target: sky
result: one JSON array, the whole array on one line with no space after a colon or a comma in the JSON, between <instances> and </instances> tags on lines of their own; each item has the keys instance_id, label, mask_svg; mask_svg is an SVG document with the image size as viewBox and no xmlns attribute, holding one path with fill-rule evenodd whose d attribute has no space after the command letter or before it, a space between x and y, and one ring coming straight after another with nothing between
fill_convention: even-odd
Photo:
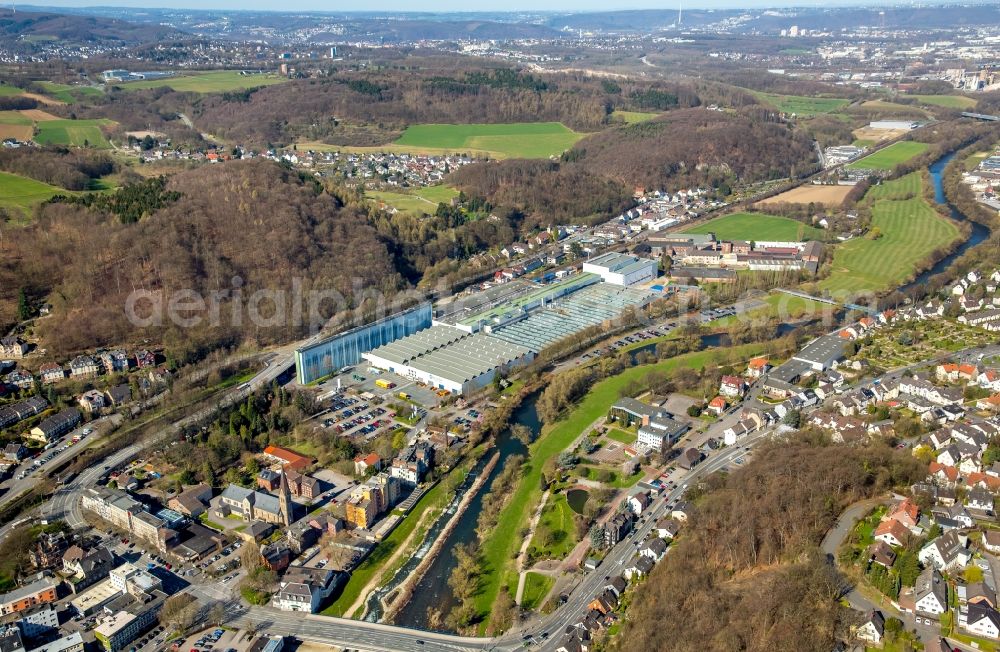
<instances>
[{"instance_id":1,"label":"sky","mask_svg":"<svg viewBox=\"0 0 1000 652\"><path fill-rule=\"evenodd\" d=\"M610 3L606 0L480 0L473 2L467 0L367 0L361 3L338 0L212 0L51 0L39 2L33 4L55 7L107 6L146 8L151 7L232 10L323 11L341 12L350 11L407 11L443 12L454 11L609 11L636 9L676 9L678 0L627 0L621 3ZM684 9L716 8L838 5L886 5L884 0L877 3L863 0L824 2L812 0L702 0L698 2L684 2ZM5 6L11 0L0 0Z\"/></svg>"}]
</instances>

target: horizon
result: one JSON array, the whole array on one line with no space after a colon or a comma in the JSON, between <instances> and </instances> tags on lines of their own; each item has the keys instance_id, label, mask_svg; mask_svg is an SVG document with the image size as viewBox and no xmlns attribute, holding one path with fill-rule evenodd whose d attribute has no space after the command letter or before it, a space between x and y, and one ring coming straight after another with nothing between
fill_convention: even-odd
<instances>
[{"instance_id":1,"label":"horizon","mask_svg":"<svg viewBox=\"0 0 1000 652\"><path fill-rule=\"evenodd\" d=\"M595 0L549 0L543 8L534 3L530 6L511 6L507 3L497 7L468 9L461 0L428 0L426 8L416 10L408 0L389 0L376 3L364 10L323 6L322 0L298 0L287 3L281 8L273 8L274 3L267 0L216 0L218 5L207 7L195 0L185 0L173 6L150 6L142 0L121 0L96 4L85 0L58 0L54 3L19 5L25 11L54 11L70 9L78 11L112 9L121 9L147 11L190 11L248 13L254 12L283 13L351 14L364 15L383 12L403 15L450 14L512 14L521 13L544 14L596 14L650 11L673 12L682 4L684 11L713 11L821 9L825 8L877 10L886 7L941 7L992 4L987 0L968 2L908 2L904 0L888 0L877 4L852 0L815 1L811 2L792 1L785 3L765 0L734 3L729 1L688 3L678 0L672 6L659 0L639 1L626 7L609 8ZM9 8L18 9L18 3L12 2Z\"/></svg>"}]
</instances>

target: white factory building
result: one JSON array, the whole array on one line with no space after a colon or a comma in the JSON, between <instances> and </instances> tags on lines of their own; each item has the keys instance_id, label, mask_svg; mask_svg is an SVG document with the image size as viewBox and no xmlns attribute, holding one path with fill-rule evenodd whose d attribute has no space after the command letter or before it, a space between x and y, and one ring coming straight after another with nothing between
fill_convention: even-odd
<instances>
[{"instance_id":1,"label":"white factory building","mask_svg":"<svg viewBox=\"0 0 1000 652\"><path fill-rule=\"evenodd\" d=\"M363 354L363 358L373 366L454 394L466 394L490 385L497 373L505 374L509 371L530 363L535 357L534 352L522 346L480 333L472 334L452 326L436 325Z\"/></svg>"},{"instance_id":2,"label":"white factory building","mask_svg":"<svg viewBox=\"0 0 1000 652\"><path fill-rule=\"evenodd\" d=\"M658 265L657 261L614 252L609 252L583 262L583 272L597 274L607 283L626 287L655 279L658 274Z\"/></svg>"}]
</instances>

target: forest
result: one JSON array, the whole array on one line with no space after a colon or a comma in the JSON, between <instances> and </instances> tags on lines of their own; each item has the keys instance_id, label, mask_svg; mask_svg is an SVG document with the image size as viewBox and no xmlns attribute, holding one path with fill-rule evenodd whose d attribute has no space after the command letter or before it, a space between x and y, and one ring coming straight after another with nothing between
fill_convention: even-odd
<instances>
[{"instance_id":1,"label":"forest","mask_svg":"<svg viewBox=\"0 0 1000 652\"><path fill-rule=\"evenodd\" d=\"M673 190L699 186L715 186L734 178L747 182L803 175L817 168L814 149L810 137L779 122L766 111L751 107L732 113L690 109L670 112L660 118L595 134L580 141L564 156L592 173L606 175L630 187L639 187Z\"/></svg>"},{"instance_id":2,"label":"forest","mask_svg":"<svg viewBox=\"0 0 1000 652\"><path fill-rule=\"evenodd\" d=\"M125 344L148 338L176 351L179 360L197 358L215 347L254 342L259 345L304 336L313 320L324 321L344 308L356 308L355 285L391 296L404 285L389 253L360 205L345 205L340 199L300 180L299 174L267 161L247 161L180 173L170 178L165 189L172 199L134 223L110 212L100 201L89 207L57 201L41 206L32 225L5 233L0 254L0 321L11 324L15 320L17 296L22 289L35 303L47 297L59 319L40 320L35 327L50 352L59 355L110 344ZM153 303L161 308L161 323L131 323L123 309L130 294L138 290L151 298L135 305L136 316L151 319ZM205 305L179 303L174 309L183 319L170 319L167 302L192 293L207 302L215 295L219 311L213 316ZM333 299L316 303L314 315L304 303L312 290L335 291L347 299L347 306ZM249 305L260 290L272 295L257 295L258 319L250 319Z\"/></svg>"},{"instance_id":3,"label":"forest","mask_svg":"<svg viewBox=\"0 0 1000 652\"><path fill-rule=\"evenodd\" d=\"M608 84L582 74L548 74L542 77L510 68L439 57L413 55L402 64L388 61L369 70L331 67L317 77L238 92L203 95L173 91L166 87L147 90L126 90L115 86L87 107L74 107L79 117L103 117L118 121L124 128L161 130L177 141L199 141L198 131L188 129L178 117L184 113L203 131L249 146L288 145L300 140L346 145L368 146L389 143L408 125L424 123L495 123L556 121L578 131L593 132L607 127L613 110L663 110L698 106L703 102L691 84L659 81L624 81Z\"/></svg>"},{"instance_id":4,"label":"forest","mask_svg":"<svg viewBox=\"0 0 1000 652\"><path fill-rule=\"evenodd\" d=\"M631 193L621 184L571 164L548 161L526 160L506 160L466 166L451 174L449 182L470 196L483 198L492 205L512 208L525 214L525 230L545 228L555 223L586 221L586 217L594 216L606 219L629 207L632 201Z\"/></svg>"},{"instance_id":5,"label":"forest","mask_svg":"<svg viewBox=\"0 0 1000 652\"><path fill-rule=\"evenodd\" d=\"M93 180L112 173L116 169L116 165L108 155L89 151L56 147L27 148L9 149L0 147L0 170L28 177L72 191L86 190Z\"/></svg>"},{"instance_id":6,"label":"forest","mask_svg":"<svg viewBox=\"0 0 1000 652\"><path fill-rule=\"evenodd\" d=\"M752 462L731 474L716 474L694 492L695 513L673 547L632 600L623 634L614 641L616 649L662 649L663 632L671 631L671 649L676 652L712 651L833 650L836 640L844 640L856 615L838 602L849 586L818 550L819 543L845 507L851 503L918 480L926 474L926 467L907 453L899 453L880 443L867 447L830 446L821 438L802 433L789 442L774 443L757 449Z\"/></svg>"}]
</instances>

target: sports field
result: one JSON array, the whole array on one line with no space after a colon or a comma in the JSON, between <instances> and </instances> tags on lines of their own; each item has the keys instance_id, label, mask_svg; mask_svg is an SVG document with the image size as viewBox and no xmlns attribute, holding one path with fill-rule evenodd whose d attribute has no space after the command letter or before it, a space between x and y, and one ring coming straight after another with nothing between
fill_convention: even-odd
<instances>
[{"instance_id":1,"label":"sports field","mask_svg":"<svg viewBox=\"0 0 1000 652\"><path fill-rule=\"evenodd\" d=\"M948 245L961 236L958 227L938 214L920 195L920 177L915 174L893 181L883 183L873 206L872 229L866 237L853 239L837 247L834 254L831 275L819 283L819 288L837 295L849 295L856 292L882 290L898 285L911 277L916 267L937 249ZM877 197L902 196L912 191L915 178L918 196L904 200L881 199ZM871 237L876 228L880 238Z\"/></svg>"},{"instance_id":2,"label":"sports field","mask_svg":"<svg viewBox=\"0 0 1000 652\"><path fill-rule=\"evenodd\" d=\"M165 87L181 92L211 93L237 90L277 84L287 82L289 78L269 73L242 75L240 71L224 70L182 75L162 78L120 83L115 84L127 90L136 90Z\"/></svg>"},{"instance_id":3,"label":"sports field","mask_svg":"<svg viewBox=\"0 0 1000 652\"><path fill-rule=\"evenodd\" d=\"M11 209L22 212L27 215L32 207L52 197L53 195L67 192L59 188L26 177L0 172L0 207Z\"/></svg>"},{"instance_id":4,"label":"sports field","mask_svg":"<svg viewBox=\"0 0 1000 652\"><path fill-rule=\"evenodd\" d=\"M913 97L925 104L955 109L967 110L975 107L978 103L975 99L959 95L910 95L907 97Z\"/></svg>"},{"instance_id":5,"label":"sports field","mask_svg":"<svg viewBox=\"0 0 1000 652\"><path fill-rule=\"evenodd\" d=\"M914 172L894 180L881 183L870 188L865 197L865 201L871 201L884 199L891 200L903 200L918 196L921 191L921 179L918 173Z\"/></svg>"},{"instance_id":6,"label":"sports field","mask_svg":"<svg viewBox=\"0 0 1000 652\"><path fill-rule=\"evenodd\" d=\"M850 100L842 98L831 98L785 95L752 91L753 95L763 102L772 106L785 113L793 113L799 116L810 116L834 111L848 105Z\"/></svg>"},{"instance_id":7,"label":"sports field","mask_svg":"<svg viewBox=\"0 0 1000 652\"><path fill-rule=\"evenodd\" d=\"M928 149L927 144L914 141L900 141L882 149L857 161L850 163L845 167L857 169L875 169L890 170L899 164L914 158Z\"/></svg>"},{"instance_id":8,"label":"sports field","mask_svg":"<svg viewBox=\"0 0 1000 652\"><path fill-rule=\"evenodd\" d=\"M633 124L647 121L657 117L662 114L656 113L616 110L612 112L612 118L620 118L627 124Z\"/></svg>"},{"instance_id":9,"label":"sports field","mask_svg":"<svg viewBox=\"0 0 1000 652\"><path fill-rule=\"evenodd\" d=\"M536 123L484 124L432 124L414 125L407 128L394 145L430 152L459 152L468 151L485 153L498 157L531 158L544 158L560 154L571 147L585 135L572 131L559 122Z\"/></svg>"},{"instance_id":10,"label":"sports field","mask_svg":"<svg viewBox=\"0 0 1000 652\"><path fill-rule=\"evenodd\" d=\"M684 232L701 234L712 233L720 240L773 241L789 242L816 239L822 239L823 231L792 219L760 213L744 213L740 212L714 219L708 222L687 230Z\"/></svg>"},{"instance_id":11,"label":"sports field","mask_svg":"<svg viewBox=\"0 0 1000 652\"><path fill-rule=\"evenodd\" d=\"M852 186L806 184L758 202L761 205L788 203L806 204L813 203L829 206L840 206L850 191Z\"/></svg>"}]
</instances>

